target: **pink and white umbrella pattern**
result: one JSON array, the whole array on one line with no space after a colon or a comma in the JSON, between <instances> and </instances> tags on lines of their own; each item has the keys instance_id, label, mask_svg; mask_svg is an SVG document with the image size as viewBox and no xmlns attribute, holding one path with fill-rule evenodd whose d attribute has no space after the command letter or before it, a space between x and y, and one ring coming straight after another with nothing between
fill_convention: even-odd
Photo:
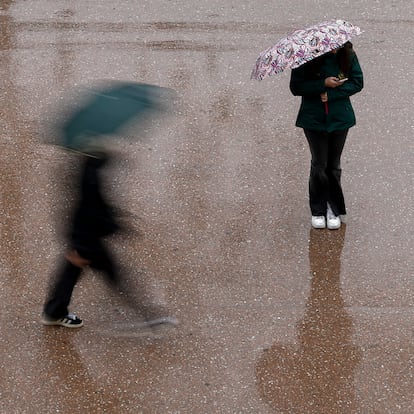
<instances>
[{"instance_id":1,"label":"pink and white umbrella pattern","mask_svg":"<svg viewBox=\"0 0 414 414\"><path fill-rule=\"evenodd\" d=\"M257 59L256 63L251 75L252 79L263 80L266 76L270 76L281 72L288 68L294 69L311 60L342 46L352 38L362 33L360 28L344 20L331 20L303 29L297 30L280 40L274 45L261 53Z\"/></svg>"}]
</instances>

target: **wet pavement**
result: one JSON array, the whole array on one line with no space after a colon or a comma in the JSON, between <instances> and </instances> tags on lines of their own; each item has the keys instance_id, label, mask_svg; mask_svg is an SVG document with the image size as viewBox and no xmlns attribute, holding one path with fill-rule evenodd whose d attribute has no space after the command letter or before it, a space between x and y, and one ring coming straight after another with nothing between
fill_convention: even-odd
<instances>
[{"instance_id":1,"label":"wet pavement","mask_svg":"<svg viewBox=\"0 0 414 414\"><path fill-rule=\"evenodd\" d=\"M347 3L314 2L311 7L300 1L282 2L261 0L247 4L230 1L64 1L41 0L35 1L0 1L1 112L0 145L1 271L0 413L414 413L414 335L413 182L412 52L413 6L399 0L390 2L358 1L352 9ZM64 219L64 204L60 191L72 157L43 142L50 111L64 91L99 79L121 79L151 83L175 89L181 99L174 114L156 121L149 132L140 130L140 140L117 140L122 155L107 181L118 203L136 216L132 224L139 230L112 243L121 261L137 269L139 284L156 304L165 305L181 322L177 330L139 331L117 296L108 291L97 274L86 273L74 294L71 308L84 319L85 327L76 331L41 326L39 320L48 280L63 250L58 223ZM339 231L311 230L307 198L309 154L302 131L293 127L299 103L288 91L289 73L258 82L248 79L258 53L292 29L339 16L366 30L354 43L365 75L365 89L353 99L358 125L351 130L343 158L343 182L348 211L347 223Z\"/></svg>"}]
</instances>

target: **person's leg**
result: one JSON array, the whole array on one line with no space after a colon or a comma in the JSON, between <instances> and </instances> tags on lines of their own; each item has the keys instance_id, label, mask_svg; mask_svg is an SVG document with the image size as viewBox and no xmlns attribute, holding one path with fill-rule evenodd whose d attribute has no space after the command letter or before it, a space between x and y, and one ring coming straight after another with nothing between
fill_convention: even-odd
<instances>
[{"instance_id":1,"label":"person's leg","mask_svg":"<svg viewBox=\"0 0 414 414\"><path fill-rule=\"evenodd\" d=\"M347 129L342 131L336 131L329 134L329 144L328 159L326 171L329 184L329 190L328 201L332 209L333 213L337 216L346 214L345 202L341 182L341 157L348 131Z\"/></svg>"},{"instance_id":2,"label":"person's leg","mask_svg":"<svg viewBox=\"0 0 414 414\"><path fill-rule=\"evenodd\" d=\"M128 280L127 275L132 273L124 267L120 270L111 253L101 241L95 244L93 253L88 258L92 259L90 266L95 269L104 273L107 282L110 288L114 289L122 298L125 304L130 309L138 316L146 319L141 325L149 327L164 324L176 325L178 322L175 318L168 315L168 310L161 305L156 305L151 302L150 298L145 290L142 278L138 275L134 275L134 281Z\"/></svg>"},{"instance_id":3,"label":"person's leg","mask_svg":"<svg viewBox=\"0 0 414 414\"><path fill-rule=\"evenodd\" d=\"M118 287L120 284L120 277L118 268L110 252L100 240L97 240L94 244L93 250L88 253L88 259L91 261L90 266L94 269L103 272L107 282L109 284L113 287Z\"/></svg>"},{"instance_id":4,"label":"person's leg","mask_svg":"<svg viewBox=\"0 0 414 414\"><path fill-rule=\"evenodd\" d=\"M65 259L64 263L61 266L61 268L57 275L56 281L52 284L44 308L44 314L48 317L54 319L62 318L68 315L68 308L72 295L73 290L78 280L82 270L83 269L74 265Z\"/></svg>"},{"instance_id":5,"label":"person's leg","mask_svg":"<svg viewBox=\"0 0 414 414\"><path fill-rule=\"evenodd\" d=\"M311 165L309 181L309 200L311 212L313 216L326 216L327 205L329 190L329 181L326 173L326 169L328 160L328 134L323 132L316 131L304 130L304 132L308 142L311 154Z\"/></svg>"},{"instance_id":6,"label":"person's leg","mask_svg":"<svg viewBox=\"0 0 414 414\"><path fill-rule=\"evenodd\" d=\"M126 305L135 311L140 310L141 306L137 298L133 288L127 284L127 280L124 273L125 269L123 269L122 275L119 267L110 251L101 240L97 240L92 251L90 252L88 257L91 261L91 268L103 273L106 282L110 289L111 289L121 296Z\"/></svg>"}]
</instances>

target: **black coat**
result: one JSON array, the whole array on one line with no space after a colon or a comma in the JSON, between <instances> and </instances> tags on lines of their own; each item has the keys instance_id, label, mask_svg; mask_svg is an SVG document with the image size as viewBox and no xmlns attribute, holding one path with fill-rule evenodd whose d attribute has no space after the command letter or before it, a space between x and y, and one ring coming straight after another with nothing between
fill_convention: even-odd
<instances>
[{"instance_id":1,"label":"black coat","mask_svg":"<svg viewBox=\"0 0 414 414\"><path fill-rule=\"evenodd\" d=\"M80 186L80 196L77 207L74 214L70 238L71 247L77 250L82 256L87 257L89 252L94 250L94 246L98 243L100 239L116 232L119 228L112 208L105 200L102 193L102 186L99 174L99 171L103 164L104 160L96 159L92 157L87 157L83 167Z\"/></svg>"}]
</instances>

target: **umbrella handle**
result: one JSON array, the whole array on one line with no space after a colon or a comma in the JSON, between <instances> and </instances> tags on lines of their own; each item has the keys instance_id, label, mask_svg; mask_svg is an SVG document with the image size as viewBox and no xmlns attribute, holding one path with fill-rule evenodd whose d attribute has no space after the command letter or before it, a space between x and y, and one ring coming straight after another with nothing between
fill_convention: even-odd
<instances>
[{"instance_id":1,"label":"umbrella handle","mask_svg":"<svg viewBox=\"0 0 414 414\"><path fill-rule=\"evenodd\" d=\"M328 102L324 102L325 112L326 116L327 114L328 116L329 112Z\"/></svg>"}]
</instances>

